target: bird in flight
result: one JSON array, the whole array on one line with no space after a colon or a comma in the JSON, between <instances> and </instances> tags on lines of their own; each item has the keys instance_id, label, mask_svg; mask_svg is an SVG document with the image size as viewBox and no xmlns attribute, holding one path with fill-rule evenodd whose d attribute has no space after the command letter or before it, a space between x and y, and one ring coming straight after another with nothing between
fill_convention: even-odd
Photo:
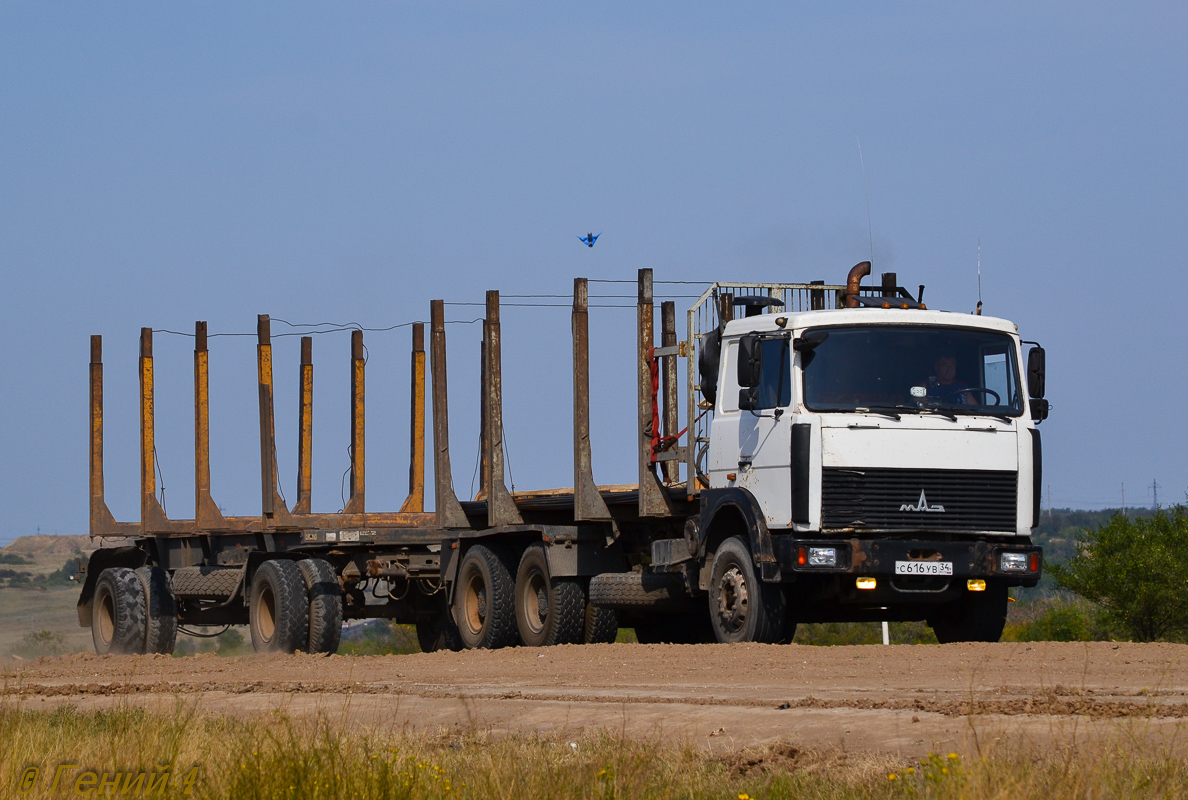
<instances>
[{"instance_id":1,"label":"bird in flight","mask_svg":"<svg viewBox=\"0 0 1188 800\"><path fill-rule=\"evenodd\" d=\"M592 248L597 240L602 235L601 232L596 235L589 232L586 237L578 236L577 238L583 243Z\"/></svg>"}]
</instances>

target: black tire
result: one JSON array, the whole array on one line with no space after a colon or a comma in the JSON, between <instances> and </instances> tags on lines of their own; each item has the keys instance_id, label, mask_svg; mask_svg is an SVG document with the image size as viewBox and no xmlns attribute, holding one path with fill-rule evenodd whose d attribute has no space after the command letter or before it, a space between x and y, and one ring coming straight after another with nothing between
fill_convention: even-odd
<instances>
[{"instance_id":1,"label":"black tire","mask_svg":"<svg viewBox=\"0 0 1188 800\"><path fill-rule=\"evenodd\" d=\"M146 624L144 652L152 654L172 654L176 642L178 623L178 614L177 605L169 573L159 566L144 566L135 571L141 582L146 599Z\"/></svg>"},{"instance_id":2,"label":"black tire","mask_svg":"<svg viewBox=\"0 0 1188 800\"><path fill-rule=\"evenodd\" d=\"M626 611L641 610L687 612L695 610L695 606L686 589L683 576L673 573L653 573L624 572L620 573L603 573L590 578L589 601L598 606Z\"/></svg>"},{"instance_id":3,"label":"black tire","mask_svg":"<svg viewBox=\"0 0 1188 800\"><path fill-rule=\"evenodd\" d=\"M514 582L506 560L501 551L486 545L474 545L466 553L459 566L453 609L453 616L463 645L470 649L482 648L493 649L514 645L520 639L516 622Z\"/></svg>"},{"instance_id":4,"label":"black tire","mask_svg":"<svg viewBox=\"0 0 1188 800\"><path fill-rule=\"evenodd\" d=\"M532 545L525 550L520 561L515 583L515 615L521 641L524 645L534 647L581 643L583 638L585 625L585 593L577 579L554 579L550 575L546 552L541 545Z\"/></svg>"},{"instance_id":5,"label":"black tire","mask_svg":"<svg viewBox=\"0 0 1188 800\"><path fill-rule=\"evenodd\" d=\"M309 557L296 563L302 574L309 603L308 630L308 642L303 649L310 653L335 654L339 648L343 619L343 603L341 589L334 568L325 560Z\"/></svg>"},{"instance_id":6,"label":"black tire","mask_svg":"<svg viewBox=\"0 0 1188 800\"><path fill-rule=\"evenodd\" d=\"M715 553L708 595L710 616L717 641L722 643L745 642L777 643L783 638L786 625L786 604L785 595L780 585L763 583L757 576L748 544L738 536L725 540Z\"/></svg>"},{"instance_id":7,"label":"black tire","mask_svg":"<svg viewBox=\"0 0 1188 800\"><path fill-rule=\"evenodd\" d=\"M965 597L941 609L928 621L938 640L942 644L961 642L999 642L1005 625L1008 603L1007 586L997 581L988 581L984 592L967 592Z\"/></svg>"},{"instance_id":8,"label":"black tire","mask_svg":"<svg viewBox=\"0 0 1188 800\"><path fill-rule=\"evenodd\" d=\"M252 581L249 612L252 643L255 652L276 652L293 653L307 646L309 635L309 606L302 572L294 562L282 558L265 562L257 569Z\"/></svg>"},{"instance_id":9,"label":"black tire","mask_svg":"<svg viewBox=\"0 0 1188 800\"><path fill-rule=\"evenodd\" d=\"M456 624L445 601L445 592L440 592L435 596L441 599L438 602L439 606L437 614L431 618L417 620L415 626L418 643L422 651L428 653L442 650L455 651L461 651L464 646Z\"/></svg>"},{"instance_id":10,"label":"black tire","mask_svg":"<svg viewBox=\"0 0 1188 800\"><path fill-rule=\"evenodd\" d=\"M109 568L102 571L96 583L92 608L92 635L96 652L100 654L135 654L144 652L146 625L146 600L144 587L135 571L127 568Z\"/></svg>"},{"instance_id":11,"label":"black tire","mask_svg":"<svg viewBox=\"0 0 1188 800\"><path fill-rule=\"evenodd\" d=\"M614 610L596 606L591 603L586 603L582 642L586 644L613 643L617 640L619 627L618 614Z\"/></svg>"}]
</instances>

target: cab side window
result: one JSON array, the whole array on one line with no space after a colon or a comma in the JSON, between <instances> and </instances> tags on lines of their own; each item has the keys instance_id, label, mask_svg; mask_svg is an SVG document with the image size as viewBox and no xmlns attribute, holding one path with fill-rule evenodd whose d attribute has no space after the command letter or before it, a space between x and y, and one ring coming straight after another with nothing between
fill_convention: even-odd
<instances>
[{"instance_id":1,"label":"cab side window","mask_svg":"<svg viewBox=\"0 0 1188 800\"><path fill-rule=\"evenodd\" d=\"M789 340L785 338L764 340L761 344L762 352L762 365L758 390L758 409L768 409L790 406L791 402L791 373Z\"/></svg>"}]
</instances>

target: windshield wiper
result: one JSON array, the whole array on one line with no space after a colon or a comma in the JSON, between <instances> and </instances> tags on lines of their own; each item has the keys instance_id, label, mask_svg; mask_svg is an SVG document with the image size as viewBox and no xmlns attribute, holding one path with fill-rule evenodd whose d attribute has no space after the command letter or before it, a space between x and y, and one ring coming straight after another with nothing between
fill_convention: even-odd
<instances>
[{"instance_id":1,"label":"windshield wiper","mask_svg":"<svg viewBox=\"0 0 1188 800\"><path fill-rule=\"evenodd\" d=\"M934 413L945 417L955 422L957 421L957 417L954 413L944 410L938 406L925 406L920 409L920 413Z\"/></svg>"},{"instance_id":2,"label":"windshield wiper","mask_svg":"<svg viewBox=\"0 0 1188 800\"><path fill-rule=\"evenodd\" d=\"M919 413L920 409L914 406L906 405L895 404L891 405L877 405L862 407L857 407L853 410L857 412L875 413L898 420L901 418L901 413Z\"/></svg>"}]
</instances>

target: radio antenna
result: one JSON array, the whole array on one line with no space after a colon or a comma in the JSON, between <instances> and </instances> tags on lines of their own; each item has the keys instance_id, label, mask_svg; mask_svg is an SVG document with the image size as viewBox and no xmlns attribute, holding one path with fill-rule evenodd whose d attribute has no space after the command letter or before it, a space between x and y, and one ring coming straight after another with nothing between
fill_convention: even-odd
<instances>
[{"instance_id":1,"label":"radio antenna","mask_svg":"<svg viewBox=\"0 0 1188 800\"><path fill-rule=\"evenodd\" d=\"M870 258L872 264L873 262L873 238L869 197L869 190L865 171L863 154L859 138L856 133L856 141L858 146L863 177L866 203L866 207L868 218L868 235L870 250Z\"/></svg>"},{"instance_id":2,"label":"radio antenna","mask_svg":"<svg viewBox=\"0 0 1188 800\"><path fill-rule=\"evenodd\" d=\"M977 246L977 268L978 290L978 301L980 306L982 302L981 270L980 265L980 253L981 247L979 238Z\"/></svg>"}]
</instances>

